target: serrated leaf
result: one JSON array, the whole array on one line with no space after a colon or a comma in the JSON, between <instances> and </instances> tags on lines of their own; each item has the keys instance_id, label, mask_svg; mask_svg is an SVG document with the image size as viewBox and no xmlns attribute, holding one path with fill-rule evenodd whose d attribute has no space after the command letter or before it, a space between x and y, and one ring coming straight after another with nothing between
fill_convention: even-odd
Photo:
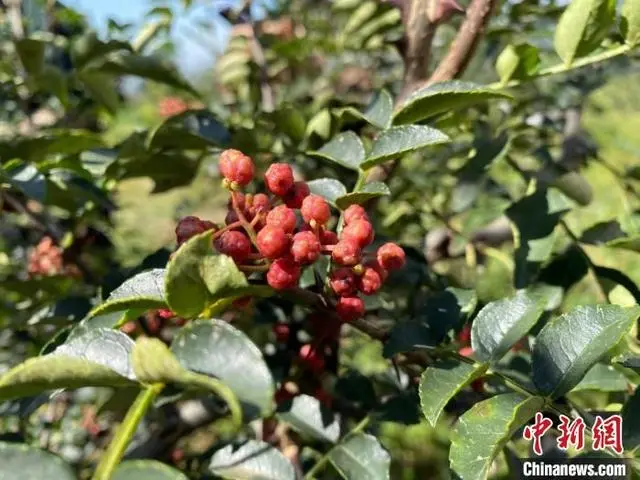
<instances>
[{"instance_id":1,"label":"serrated leaf","mask_svg":"<svg viewBox=\"0 0 640 480\"><path fill-rule=\"evenodd\" d=\"M325 159L331 161L351 170L359 171L360 166L365 158L365 151L361 140L353 131L347 131L336 136L328 143L323 146L320 150L308 152L309 156Z\"/></svg>"},{"instance_id":2,"label":"serrated leaf","mask_svg":"<svg viewBox=\"0 0 640 480\"><path fill-rule=\"evenodd\" d=\"M488 368L488 364L477 363L472 364L453 359L449 360L443 360L428 368L422 374L419 387L421 408L424 415L432 426L434 427L447 404L458 392L485 373Z\"/></svg>"},{"instance_id":3,"label":"serrated leaf","mask_svg":"<svg viewBox=\"0 0 640 480\"><path fill-rule=\"evenodd\" d=\"M372 167L388 160L413 151L431 146L449 142L450 138L442 132L431 127L418 125L404 125L388 129L381 132L374 142L371 151L361 166L362 169L367 170Z\"/></svg>"},{"instance_id":4,"label":"serrated leaf","mask_svg":"<svg viewBox=\"0 0 640 480\"><path fill-rule=\"evenodd\" d=\"M640 1L636 0L625 0L622 7L621 16L621 30L626 43L632 47L638 45L640 42Z\"/></svg>"},{"instance_id":5,"label":"serrated leaf","mask_svg":"<svg viewBox=\"0 0 640 480\"><path fill-rule=\"evenodd\" d=\"M127 310L131 308L145 310L166 308L166 303L164 297L164 289L165 269L154 269L139 274L129 279L117 288L111 292L108 298L91 312L90 317L109 314L115 312Z\"/></svg>"},{"instance_id":6,"label":"serrated leaf","mask_svg":"<svg viewBox=\"0 0 640 480\"><path fill-rule=\"evenodd\" d=\"M76 476L72 468L57 456L43 450L23 444L0 442L0 478L10 480L31 480L48 478L58 480L75 480Z\"/></svg>"},{"instance_id":7,"label":"serrated leaf","mask_svg":"<svg viewBox=\"0 0 640 480\"><path fill-rule=\"evenodd\" d=\"M197 320L182 328L172 342L171 349L182 366L190 370L218 378L233 391L245 408L248 416L263 414L271 410L274 387L271 374L258 347L242 332L222 320Z\"/></svg>"},{"instance_id":8,"label":"serrated leaf","mask_svg":"<svg viewBox=\"0 0 640 480\"><path fill-rule=\"evenodd\" d=\"M570 391L573 392L588 390L608 392L615 392L626 391L628 387L628 382L624 374L612 366L601 363L597 363L587 372L582 380Z\"/></svg>"},{"instance_id":9,"label":"serrated leaf","mask_svg":"<svg viewBox=\"0 0 640 480\"><path fill-rule=\"evenodd\" d=\"M331 462L345 480L357 479L378 480L388 480L390 477L390 455L373 435L358 433L348 437L330 451L328 455Z\"/></svg>"},{"instance_id":10,"label":"serrated leaf","mask_svg":"<svg viewBox=\"0 0 640 480\"><path fill-rule=\"evenodd\" d=\"M554 48L566 65L571 65L575 59L587 55L597 48L605 38L614 22L616 2L615 0L574 0L569 3L559 19L554 38Z\"/></svg>"},{"instance_id":11,"label":"serrated leaf","mask_svg":"<svg viewBox=\"0 0 640 480\"><path fill-rule=\"evenodd\" d=\"M640 445L640 389L637 387L633 394L628 398L623 407L621 412L622 420L622 437L623 445L625 450L632 450L636 448Z\"/></svg>"},{"instance_id":12,"label":"serrated leaf","mask_svg":"<svg viewBox=\"0 0 640 480\"><path fill-rule=\"evenodd\" d=\"M496 65L496 70L499 76L501 83L505 84L512 79L523 79L534 75L538 70L540 63L540 58L538 50L536 47L526 43L507 45L497 58Z\"/></svg>"},{"instance_id":13,"label":"serrated leaf","mask_svg":"<svg viewBox=\"0 0 640 480\"><path fill-rule=\"evenodd\" d=\"M406 124L415 123L432 117L443 112L468 107L490 99L503 98L511 98L510 96L502 92L468 82L454 80L434 84L419 90L410 95L395 112L394 119L394 124Z\"/></svg>"},{"instance_id":14,"label":"serrated leaf","mask_svg":"<svg viewBox=\"0 0 640 480\"><path fill-rule=\"evenodd\" d=\"M371 101L364 111L361 112L353 107L347 107L343 111L359 119L361 119L378 128L383 129L389 128L391 121L393 109L393 99L387 90L381 90L374 95Z\"/></svg>"},{"instance_id":15,"label":"serrated leaf","mask_svg":"<svg viewBox=\"0 0 640 480\"><path fill-rule=\"evenodd\" d=\"M550 397L557 397L566 393L579 383L590 368L611 348L619 342L622 337L631 327L640 314L640 307L624 308L614 305L592 305L578 307L552 321L543 328L537 337L532 357L532 366L533 380L539 391Z\"/></svg>"},{"instance_id":16,"label":"serrated leaf","mask_svg":"<svg viewBox=\"0 0 640 480\"><path fill-rule=\"evenodd\" d=\"M329 203L335 206L337 199L342 197L347 194L347 189L340 181L329 178L323 178L321 179L313 180L306 183L313 194L319 195L326 199Z\"/></svg>"},{"instance_id":17,"label":"serrated leaf","mask_svg":"<svg viewBox=\"0 0 640 480\"><path fill-rule=\"evenodd\" d=\"M112 476L110 480L188 480L188 477L179 471L163 463L152 460L128 460L119 464Z\"/></svg>"},{"instance_id":18,"label":"serrated leaf","mask_svg":"<svg viewBox=\"0 0 640 480\"><path fill-rule=\"evenodd\" d=\"M283 422L287 423L295 430L311 438L327 442L336 442L340 435L340 425L338 420L331 410L325 408L318 399L307 395L298 395L292 400L291 404L286 406L286 411L279 411L277 415Z\"/></svg>"},{"instance_id":19,"label":"serrated leaf","mask_svg":"<svg viewBox=\"0 0 640 480\"><path fill-rule=\"evenodd\" d=\"M471 342L473 349L479 359L489 361L497 361L517 342L528 333L542 315L547 303L546 298L521 289L513 297L492 302L483 307L474 320L472 325Z\"/></svg>"},{"instance_id":20,"label":"serrated leaf","mask_svg":"<svg viewBox=\"0 0 640 480\"><path fill-rule=\"evenodd\" d=\"M230 445L214 453L209 464L209 471L215 475L234 480L296 480L295 471L291 463L277 449L265 442L253 440L249 440L240 446Z\"/></svg>"},{"instance_id":21,"label":"serrated leaf","mask_svg":"<svg viewBox=\"0 0 640 480\"><path fill-rule=\"evenodd\" d=\"M340 197L336 200L336 204L340 209L344 209L353 204L362 204L372 199L384 196L390 195L391 193L387 185L382 182L372 182L365 184L359 191L348 193Z\"/></svg>"},{"instance_id":22,"label":"serrated leaf","mask_svg":"<svg viewBox=\"0 0 640 480\"><path fill-rule=\"evenodd\" d=\"M538 411L544 406L544 400L539 397L528 397L518 393L510 393L496 396L478 403L459 418L453 433L449 459L452 470L463 480L487 480L492 461L516 431L521 427Z\"/></svg>"}]
</instances>

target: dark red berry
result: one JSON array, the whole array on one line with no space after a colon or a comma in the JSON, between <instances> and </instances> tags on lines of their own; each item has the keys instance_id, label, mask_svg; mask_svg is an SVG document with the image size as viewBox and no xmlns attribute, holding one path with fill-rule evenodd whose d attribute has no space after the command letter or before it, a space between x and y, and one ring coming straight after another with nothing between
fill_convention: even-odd
<instances>
[{"instance_id":1,"label":"dark red berry","mask_svg":"<svg viewBox=\"0 0 640 480\"><path fill-rule=\"evenodd\" d=\"M290 239L284 229L278 226L268 225L259 232L257 236L257 246L260 253L265 257L271 259L275 259L283 256L289 251Z\"/></svg>"},{"instance_id":2,"label":"dark red berry","mask_svg":"<svg viewBox=\"0 0 640 480\"><path fill-rule=\"evenodd\" d=\"M297 221L295 212L290 208L285 205L279 205L272 209L268 214L266 218L266 224L282 228L287 233L292 233L295 229Z\"/></svg>"},{"instance_id":3,"label":"dark red berry","mask_svg":"<svg viewBox=\"0 0 640 480\"><path fill-rule=\"evenodd\" d=\"M339 240L337 235L335 232L323 228L320 233L320 240L322 245L333 245L337 244Z\"/></svg>"},{"instance_id":4,"label":"dark red berry","mask_svg":"<svg viewBox=\"0 0 640 480\"><path fill-rule=\"evenodd\" d=\"M353 266L359 264L361 257L361 250L358 244L352 241L346 240L341 240L333 247L332 254L332 259L338 264L346 266Z\"/></svg>"},{"instance_id":5,"label":"dark red berry","mask_svg":"<svg viewBox=\"0 0 640 480\"><path fill-rule=\"evenodd\" d=\"M239 221L239 217L238 216L234 210L229 210L225 218L225 223L226 225L230 225Z\"/></svg>"},{"instance_id":6,"label":"dark red berry","mask_svg":"<svg viewBox=\"0 0 640 480\"><path fill-rule=\"evenodd\" d=\"M230 181L242 186L246 185L252 181L254 174L254 165L252 159L240 151L233 149L227 149L221 153L219 164L220 171L225 178Z\"/></svg>"},{"instance_id":7,"label":"dark red berry","mask_svg":"<svg viewBox=\"0 0 640 480\"><path fill-rule=\"evenodd\" d=\"M343 219L345 226L356 220L362 219L363 220L369 221L368 215L363 207L357 204L353 204L346 209L343 214Z\"/></svg>"},{"instance_id":8,"label":"dark red berry","mask_svg":"<svg viewBox=\"0 0 640 480\"><path fill-rule=\"evenodd\" d=\"M355 293L356 289L356 277L351 268L343 267L335 270L331 273L329 283L333 291L340 296L349 296Z\"/></svg>"},{"instance_id":9,"label":"dark red berry","mask_svg":"<svg viewBox=\"0 0 640 480\"><path fill-rule=\"evenodd\" d=\"M324 198L318 195L310 195L303 199L301 209L301 213L304 220L308 223L314 221L319 225L324 225L329 219L331 215L330 207Z\"/></svg>"},{"instance_id":10,"label":"dark red berry","mask_svg":"<svg viewBox=\"0 0 640 480\"><path fill-rule=\"evenodd\" d=\"M325 363L321 353L316 350L311 344L305 344L300 348L299 355L299 359L302 364L308 369L316 373L321 373L324 369Z\"/></svg>"},{"instance_id":11,"label":"dark red berry","mask_svg":"<svg viewBox=\"0 0 640 480\"><path fill-rule=\"evenodd\" d=\"M272 263L267 273L267 283L273 288L277 290L283 290L297 286L301 271L299 267L292 259L285 257L276 260Z\"/></svg>"},{"instance_id":12,"label":"dark red berry","mask_svg":"<svg viewBox=\"0 0 640 480\"><path fill-rule=\"evenodd\" d=\"M276 404L280 404L290 400L294 398L296 396L295 393L289 391L283 386L276 391L274 395L274 401Z\"/></svg>"},{"instance_id":13,"label":"dark red berry","mask_svg":"<svg viewBox=\"0 0 640 480\"><path fill-rule=\"evenodd\" d=\"M290 332L290 327L286 324L279 323L279 324L274 325L273 329L276 339L277 343L286 343L288 340Z\"/></svg>"},{"instance_id":14,"label":"dark red berry","mask_svg":"<svg viewBox=\"0 0 640 480\"><path fill-rule=\"evenodd\" d=\"M361 275L357 277L358 290L366 295L371 295L377 292L382 286L383 280L380 274L376 269L369 267L365 267L364 271Z\"/></svg>"},{"instance_id":15,"label":"dark red berry","mask_svg":"<svg viewBox=\"0 0 640 480\"><path fill-rule=\"evenodd\" d=\"M349 322L361 317L365 311L364 303L362 299L356 296L344 296L339 298L336 309L338 315L344 322Z\"/></svg>"},{"instance_id":16,"label":"dark red berry","mask_svg":"<svg viewBox=\"0 0 640 480\"><path fill-rule=\"evenodd\" d=\"M354 220L344 227L341 233L341 238L344 240L352 240L362 248L364 248L372 242L374 238L374 232L373 227L369 221L361 219Z\"/></svg>"},{"instance_id":17,"label":"dark red berry","mask_svg":"<svg viewBox=\"0 0 640 480\"><path fill-rule=\"evenodd\" d=\"M283 197L284 202L288 207L296 209L300 209L305 198L311 194L309 188L305 182L300 181L294 183L294 185L290 191Z\"/></svg>"},{"instance_id":18,"label":"dark red berry","mask_svg":"<svg viewBox=\"0 0 640 480\"><path fill-rule=\"evenodd\" d=\"M194 236L204 232L207 230L206 226L202 220L194 216L188 216L179 220L175 230L176 237L178 245L180 245Z\"/></svg>"},{"instance_id":19,"label":"dark red berry","mask_svg":"<svg viewBox=\"0 0 640 480\"><path fill-rule=\"evenodd\" d=\"M377 259L379 264L386 270L396 270L402 268L405 263L405 252L401 247L394 243L386 243L379 248L377 252Z\"/></svg>"},{"instance_id":20,"label":"dark red berry","mask_svg":"<svg viewBox=\"0 0 640 480\"><path fill-rule=\"evenodd\" d=\"M291 254L295 262L302 265L307 265L316 261L320 255L321 251L321 245L316 235L310 231L297 232L293 237L293 240L291 248Z\"/></svg>"},{"instance_id":21,"label":"dark red berry","mask_svg":"<svg viewBox=\"0 0 640 480\"><path fill-rule=\"evenodd\" d=\"M248 257L251 252L251 244L249 238L243 232L231 230L233 231L226 231L216 240L215 245L218 251L233 258L236 263L242 263Z\"/></svg>"},{"instance_id":22,"label":"dark red berry","mask_svg":"<svg viewBox=\"0 0 640 480\"><path fill-rule=\"evenodd\" d=\"M292 170L289 165L282 163L273 163L268 169L265 174L265 183L269 191L276 195L281 197L287 194L292 188L294 184L294 179Z\"/></svg>"}]
</instances>

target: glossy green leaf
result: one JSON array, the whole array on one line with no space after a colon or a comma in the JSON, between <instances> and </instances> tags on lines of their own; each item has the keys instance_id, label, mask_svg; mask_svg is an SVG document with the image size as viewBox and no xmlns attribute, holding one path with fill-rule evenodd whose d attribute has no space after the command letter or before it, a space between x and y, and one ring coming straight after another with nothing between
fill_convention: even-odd
<instances>
[{"instance_id":1,"label":"glossy green leaf","mask_svg":"<svg viewBox=\"0 0 640 480\"><path fill-rule=\"evenodd\" d=\"M128 460L119 464L112 476L110 480L188 480L188 477L179 471L163 463L153 460Z\"/></svg>"},{"instance_id":2,"label":"glossy green leaf","mask_svg":"<svg viewBox=\"0 0 640 480\"><path fill-rule=\"evenodd\" d=\"M345 209L352 204L362 204L372 199L384 196L390 195L391 193L387 185L382 182L372 182L365 184L359 191L348 193L338 198L336 201L337 206L341 209Z\"/></svg>"},{"instance_id":3,"label":"glossy green leaf","mask_svg":"<svg viewBox=\"0 0 640 480\"><path fill-rule=\"evenodd\" d=\"M472 364L453 359L449 360L443 360L427 368L422 374L419 388L421 408L423 413L431 425L435 426L448 402L461 390L486 372L489 364Z\"/></svg>"},{"instance_id":4,"label":"glossy green leaf","mask_svg":"<svg viewBox=\"0 0 640 480\"><path fill-rule=\"evenodd\" d=\"M308 395L298 395L292 401L290 405L285 405L285 411L278 411L278 417L284 422L288 424L295 430L308 437L326 442L336 442L340 435L340 425L338 420L331 410L325 408L319 400Z\"/></svg>"},{"instance_id":5,"label":"glossy green leaf","mask_svg":"<svg viewBox=\"0 0 640 480\"><path fill-rule=\"evenodd\" d=\"M640 42L640 1L636 0L624 0L621 13L621 30L627 44L631 46L637 46Z\"/></svg>"},{"instance_id":6,"label":"glossy green leaf","mask_svg":"<svg viewBox=\"0 0 640 480\"><path fill-rule=\"evenodd\" d=\"M28 197L36 200L40 202L45 202L47 193L47 184L45 176L34 166L30 164L22 162L12 162L4 168L0 167L0 180L5 180L24 193Z\"/></svg>"},{"instance_id":7,"label":"glossy green leaf","mask_svg":"<svg viewBox=\"0 0 640 480\"><path fill-rule=\"evenodd\" d=\"M67 480L75 480L76 476L73 469L59 457L41 449L23 444L0 442L0 478L8 480L29 480L44 479Z\"/></svg>"},{"instance_id":8,"label":"glossy green leaf","mask_svg":"<svg viewBox=\"0 0 640 480\"><path fill-rule=\"evenodd\" d=\"M145 310L166 308L166 303L164 299L164 287L165 269L154 269L139 274L129 279L113 291L106 300L92 311L90 316L97 316L133 308Z\"/></svg>"},{"instance_id":9,"label":"glossy green leaf","mask_svg":"<svg viewBox=\"0 0 640 480\"><path fill-rule=\"evenodd\" d=\"M311 193L322 196L324 198L331 204L335 206L337 199L342 197L347 194L347 189L340 181L328 178L318 179L307 182Z\"/></svg>"},{"instance_id":10,"label":"glossy green leaf","mask_svg":"<svg viewBox=\"0 0 640 480\"><path fill-rule=\"evenodd\" d=\"M640 389L636 388L633 394L628 398L621 411L622 421L622 437L623 445L625 450L632 450L640 446Z\"/></svg>"},{"instance_id":11,"label":"glossy green leaf","mask_svg":"<svg viewBox=\"0 0 640 480\"><path fill-rule=\"evenodd\" d=\"M624 374L612 366L601 363L597 363L587 372L582 380L570 391L574 392L586 390L609 392L617 392L626 391L628 387L628 382Z\"/></svg>"},{"instance_id":12,"label":"glossy green leaf","mask_svg":"<svg viewBox=\"0 0 640 480\"><path fill-rule=\"evenodd\" d=\"M374 95L371 101L364 111L360 111L352 107L348 107L344 109L344 112L349 114L356 118L361 119L378 128L383 129L389 128L391 123L393 108L393 99L387 90L381 90Z\"/></svg>"},{"instance_id":13,"label":"glossy green leaf","mask_svg":"<svg viewBox=\"0 0 640 480\"><path fill-rule=\"evenodd\" d=\"M16 51L25 70L29 75L36 76L42 72L44 65L44 58L47 42L41 39L29 38L23 38L15 42Z\"/></svg>"},{"instance_id":14,"label":"glossy green leaf","mask_svg":"<svg viewBox=\"0 0 640 480\"><path fill-rule=\"evenodd\" d=\"M391 159L413 151L431 146L449 142L450 138L442 132L427 126L415 125L404 125L388 129L381 132L374 142L371 151L361 166L365 170Z\"/></svg>"},{"instance_id":15,"label":"glossy green leaf","mask_svg":"<svg viewBox=\"0 0 640 480\"><path fill-rule=\"evenodd\" d=\"M502 83L505 84L512 79L523 79L534 75L538 70L540 63L540 56L537 48L527 43L515 44L507 45L497 58L496 65L496 69Z\"/></svg>"},{"instance_id":16,"label":"glossy green leaf","mask_svg":"<svg viewBox=\"0 0 640 480\"><path fill-rule=\"evenodd\" d=\"M524 290L520 290L513 297L492 302L484 306L473 321L471 337L472 347L478 359L489 361L497 361L517 342L528 333L541 316L547 303L546 298Z\"/></svg>"},{"instance_id":17,"label":"glossy green leaf","mask_svg":"<svg viewBox=\"0 0 640 480\"><path fill-rule=\"evenodd\" d=\"M510 98L510 96L502 92L472 83L463 81L454 80L434 84L418 90L409 96L397 109L394 118L394 124L406 124L415 123L432 117L438 114L456 109L472 106L487 100L499 98Z\"/></svg>"},{"instance_id":18,"label":"glossy green leaf","mask_svg":"<svg viewBox=\"0 0 640 480\"><path fill-rule=\"evenodd\" d=\"M391 460L388 452L373 435L358 433L349 436L331 450L328 455L331 462L345 480L357 479L380 480L388 480L390 477L390 464Z\"/></svg>"},{"instance_id":19,"label":"glossy green leaf","mask_svg":"<svg viewBox=\"0 0 640 480\"><path fill-rule=\"evenodd\" d=\"M365 151L361 140L354 132L348 131L336 136L319 150L306 153L310 156L321 158L331 161L351 170L358 171L365 158Z\"/></svg>"},{"instance_id":20,"label":"glossy green leaf","mask_svg":"<svg viewBox=\"0 0 640 480\"><path fill-rule=\"evenodd\" d=\"M132 51L132 47L126 42L118 40L101 41L93 31L88 31L77 38L73 43L71 49L71 55L75 69L81 69L94 60L98 60L111 53L119 51Z\"/></svg>"},{"instance_id":21,"label":"glossy green leaf","mask_svg":"<svg viewBox=\"0 0 640 480\"><path fill-rule=\"evenodd\" d=\"M274 390L273 379L260 350L243 332L223 321L215 320L195 320L180 330L174 339L171 348L181 365L189 370L209 375L217 378L231 389L242 403L248 416L268 413L272 408L272 401Z\"/></svg>"},{"instance_id":22,"label":"glossy green leaf","mask_svg":"<svg viewBox=\"0 0 640 480\"><path fill-rule=\"evenodd\" d=\"M539 397L528 397L518 393L510 393L496 396L478 403L460 417L454 429L449 459L452 470L463 480L487 480L492 461L517 430L532 418L536 412L541 410L545 401Z\"/></svg>"},{"instance_id":23,"label":"glossy green leaf","mask_svg":"<svg viewBox=\"0 0 640 480\"><path fill-rule=\"evenodd\" d=\"M625 308L614 305L592 305L578 307L557 318L545 326L537 337L532 357L532 365L533 381L540 392L551 397L557 397L566 393L579 383L590 368L611 348L618 343L640 315L640 307Z\"/></svg>"},{"instance_id":24,"label":"glossy green leaf","mask_svg":"<svg viewBox=\"0 0 640 480\"><path fill-rule=\"evenodd\" d=\"M567 66L577 58L587 55L597 48L605 38L615 19L616 0L573 0L567 6L560 18L555 33L554 42L555 50Z\"/></svg>"},{"instance_id":25,"label":"glossy green leaf","mask_svg":"<svg viewBox=\"0 0 640 480\"><path fill-rule=\"evenodd\" d=\"M229 445L215 452L209 464L209 471L215 475L228 479L239 480L296 480L296 475L292 464L275 448L266 442L250 440L239 446Z\"/></svg>"},{"instance_id":26,"label":"glossy green leaf","mask_svg":"<svg viewBox=\"0 0 640 480\"><path fill-rule=\"evenodd\" d=\"M145 145L147 149L168 149L172 148L183 149L195 149L202 150L212 147L224 146L231 140L231 134L221 121L211 112L207 110L188 110L180 114L170 117L149 132Z\"/></svg>"}]
</instances>

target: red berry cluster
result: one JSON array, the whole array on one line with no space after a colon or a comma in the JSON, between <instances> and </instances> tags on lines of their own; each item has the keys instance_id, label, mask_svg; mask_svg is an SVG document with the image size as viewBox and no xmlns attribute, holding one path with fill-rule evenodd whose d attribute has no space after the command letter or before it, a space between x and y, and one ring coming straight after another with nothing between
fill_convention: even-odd
<instances>
[{"instance_id":1,"label":"red berry cluster","mask_svg":"<svg viewBox=\"0 0 640 480\"><path fill-rule=\"evenodd\" d=\"M65 264L63 256L63 249L56 244L51 237L43 237L38 244L29 254L27 270L31 276L43 276L64 275L77 277L81 275L76 265L70 264Z\"/></svg>"},{"instance_id":2,"label":"red berry cluster","mask_svg":"<svg viewBox=\"0 0 640 480\"><path fill-rule=\"evenodd\" d=\"M323 255L331 256L335 268L331 274L329 284L338 297L336 309L343 321L352 321L364 314L364 304L358 293L370 295L379 290L389 271L403 267L405 260L404 250L395 244L388 243L379 248L369 259L363 250L374 240L374 230L363 207L354 204L346 209L343 216L344 226L339 236L328 228L332 210L323 197L312 194L306 182L295 181L291 167L283 163L272 163L263 176L268 193L242 193L242 189L252 182L256 172L252 159L238 150L229 149L222 152L219 161L219 170L224 178L223 185L231 194L224 228L196 217L185 217L179 223L176 230L178 245L197 234L213 229L214 248L234 259L239 268L247 273L266 272L266 281L273 289L282 290L297 287L302 267L313 264Z\"/></svg>"}]
</instances>

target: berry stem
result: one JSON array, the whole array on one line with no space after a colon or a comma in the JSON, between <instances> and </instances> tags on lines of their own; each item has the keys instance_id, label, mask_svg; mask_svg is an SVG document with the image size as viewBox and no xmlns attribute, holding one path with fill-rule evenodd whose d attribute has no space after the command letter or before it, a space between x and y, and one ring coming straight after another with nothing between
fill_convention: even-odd
<instances>
[{"instance_id":1,"label":"berry stem","mask_svg":"<svg viewBox=\"0 0 640 480\"><path fill-rule=\"evenodd\" d=\"M212 236L212 240L215 240L221 236L225 232L242 226L242 222L238 221L230 224L215 232Z\"/></svg>"},{"instance_id":2,"label":"berry stem","mask_svg":"<svg viewBox=\"0 0 640 480\"><path fill-rule=\"evenodd\" d=\"M253 245L258 249L256 234L252 224L248 222L243 212L239 207L237 197L237 192L231 192L232 205L234 210L239 219L239 222L248 235Z\"/></svg>"},{"instance_id":3,"label":"berry stem","mask_svg":"<svg viewBox=\"0 0 640 480\"><path fill-rule=\"evenodd\" d=\"M269 265L239 265L238 268L239 270L247 272L263 272L268 270L269 269Z\"/></svg>"}]
</instances>

